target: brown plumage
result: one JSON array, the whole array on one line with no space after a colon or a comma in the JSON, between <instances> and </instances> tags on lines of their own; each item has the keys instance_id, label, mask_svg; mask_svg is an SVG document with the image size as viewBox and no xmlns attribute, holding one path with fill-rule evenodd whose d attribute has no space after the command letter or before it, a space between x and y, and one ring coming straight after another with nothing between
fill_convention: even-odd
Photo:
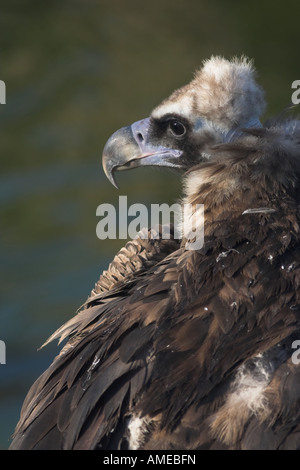
<instances>
[{"instance_id":1,"label":"brown plumage","mask_svg":"<svg viewBox=\"0 0 300 470\"><path fill-rule=\"evenodd\" d=\"M185 171L183 203L205 204L204 246L197 250L189 250L185 241L165 240L161 231L160 240L134 240L126 245L100 279L81 311L49 339L69 338L62 351L30 390L25 401L11 448L24 449L300 449L300 366L293 362L293 342L300 339L300 232L299 228L300 212L300 130L298 121L281 122L269 127L260 126L258 113L263 107L261 92L253 80L253 69L245 59L230 62L214 57L198 75L197 80L209 72L214 74L213 87L227 80L223 98L211 103L209 122L190 96L197 93L195 82L174 94L154 111L149 121L124 129L108 143L104 152L104 163L107 174L113 182L112 172L116 167L155 164L180 167ZM238 86L238 97L244 90L255 95L246 99L244 105L253 103L253 110L247 110L238 99L237 121L233 124L233 99ZM150 157L145 148L150 142L154 150ZM228 115L220 123L220 116L226 115L226 103L230 103ZM117 139L125 153L116 152ZM137 145L143 154L138 158Z\"/></svg>"}]
</instances>

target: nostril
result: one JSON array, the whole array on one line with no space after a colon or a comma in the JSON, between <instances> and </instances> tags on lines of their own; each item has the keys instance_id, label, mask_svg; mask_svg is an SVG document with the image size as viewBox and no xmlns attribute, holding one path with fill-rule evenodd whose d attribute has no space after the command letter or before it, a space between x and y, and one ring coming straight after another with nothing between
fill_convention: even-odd
<instances>
[{"instance_id":1,"label":"nostril","mask_svg":"<svg viewBox=\"0 0 300 470\"><path fill-rule=\"evenodd\" d=\"M132 136L136 142L138 146L143 147L147 144L149 131L149 123L150 119L149 118L145 118L132 124L131 127Z\"/></svg>"},{"instance_id":2,"label":"nostril","mask_svg":"<svg viewBox=\"0 0 300 470\"><path fill-rule=\"evenodd\" d=\"M142 142L144 139L143 135L141 134L143 133L138 132L137 135L137 140L140 142Z\"/></svg>"}]
</instances>

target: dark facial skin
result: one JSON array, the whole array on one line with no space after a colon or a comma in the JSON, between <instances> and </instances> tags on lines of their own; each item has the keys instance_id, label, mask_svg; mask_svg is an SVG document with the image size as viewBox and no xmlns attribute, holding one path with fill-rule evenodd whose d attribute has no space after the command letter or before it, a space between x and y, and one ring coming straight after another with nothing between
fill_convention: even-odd
<instances>
[{"instance_id":1,"label":"dark facial skin","mask_svg":"<svg viewBox=\"0 0 300 470\"><path fill-rule=\"evenodd\" d=\"M174 114L168 114L158 119L152 117L144 119L121 129L112 135L105 146L103 153L103 164L104 170L109 180L116 186L113 174L114 171L127 169L142 166L164 166L173 168L184 171L205 159L201 154L208 145L213 145L216 141L215 135L212 131L205 129L199 124L197 128L184 117Z\"/></svg>"}]
</instances>

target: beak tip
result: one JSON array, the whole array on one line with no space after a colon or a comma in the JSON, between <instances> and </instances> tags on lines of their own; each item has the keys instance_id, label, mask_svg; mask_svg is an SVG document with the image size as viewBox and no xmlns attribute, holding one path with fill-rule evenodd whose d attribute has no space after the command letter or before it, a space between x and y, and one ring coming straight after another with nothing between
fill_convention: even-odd
<instances>
[{"instance_id":1,"label":"beak tip","mask_svg":"<svg viewBox=\"0 0 300 470\"><path fill-rule=\"evenodd\" d=\"M112 171L108 171L107 168L104 168L104 172L107 178L114 187L119 190L119 187L116 182L114 177L113 170Z\"/></svg>"},{"instance_id":2,"label":"beak tip","mask_svg":"<svg viewBox=\"0 0 300 470\"><path fill-rule=\"evenodd\" d=\"M102 164L105 175L112 185L117 189L119 189L114 177L114 171L116 167L117 166L113 164L111 160L106 153L103 152L102 159Z\"/></svg>"},{"instance_id":3,"label":"beak tip","mask_svg":"<svg viewBox=\"0 0 300 470\"><path fill-rule=\"evenodd\" d=\"M118 190L119 190L119 187L115 181L113 177L111 180L110 180L114 187Z\"/></svg>"}]
</instances>

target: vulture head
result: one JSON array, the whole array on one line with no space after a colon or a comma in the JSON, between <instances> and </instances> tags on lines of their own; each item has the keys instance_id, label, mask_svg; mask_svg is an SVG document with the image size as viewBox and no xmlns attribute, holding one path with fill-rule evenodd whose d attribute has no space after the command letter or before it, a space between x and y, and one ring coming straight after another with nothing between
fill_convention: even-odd
<instances>
[{"instance_id":1,"label":"vulture head","mask_svg":"<svg viewBox=\"0 0 300 470\"><path fill-rule=\"evenodd\" d=\"M115 186L114 171L144 166L161 166L173 168L185 171L200 162L210 158L209 150L213 144L232 142L240 136L244 128L261 126L259 119L264 110L265 104L262 90L255 80L255 72L251 62L245 58L229 61L220 57L214 57L209 60L205 61L202 68L195 74L195 78L187 85L177 90L152 111L150 117L141 120L129 126L122 128L113 134L106 144L103 153L103 166L107 177Z\"/></svg>"}]
</instances>

